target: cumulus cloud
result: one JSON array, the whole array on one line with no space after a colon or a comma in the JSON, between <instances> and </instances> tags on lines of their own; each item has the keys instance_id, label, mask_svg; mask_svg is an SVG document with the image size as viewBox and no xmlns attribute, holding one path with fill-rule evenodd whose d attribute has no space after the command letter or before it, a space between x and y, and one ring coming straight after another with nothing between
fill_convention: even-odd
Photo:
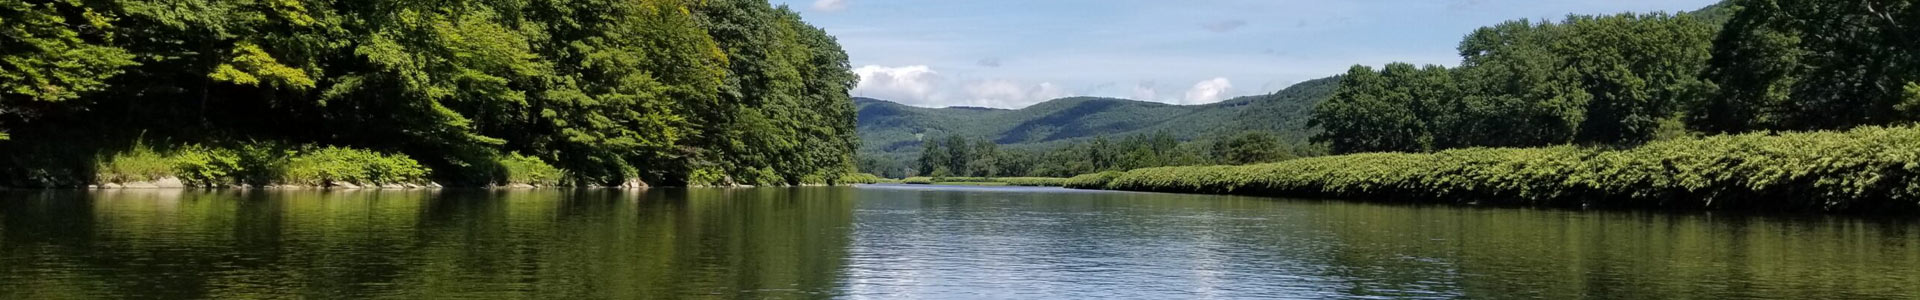
<instances>
[{"instance_id":1,"label":"cumulus cloud","mask_svg":"<svg viewBox=\"0 0 1920 300\"><path fill-rule=\"evenodd\" d=\"M1143 81L1134 86L1132 92L1132 99L1146 101L1159 101L1157 90L1153 81Z\"/></svg>"},{"instance_id":2,"label":"cumulus cloud","mask_svg":"<svg viewBox=\"0 0 1920 300\"><path fill-rule=\"evenodd\" d=\"M845 9L849 0L817 0L813 3L812 8L817 11L834 12L840 11Z\"/></svg>"},{"instance_id":3,"label":"cumulus cloud","mask_svg":"<svg viewBox=\"0 0 1920 300\"><path fill-rule=\"evenodd\" d=\"M1207 30L1218 33L1223 33L1233 31L1247 25L1247 22L1243 20L1230 20L1226 21L1204 24L1201 26Z\"/></svg>"},{"instance_id":4,"label":"cumulus cloud","mask_svg":"<svg viewBox=\"0 0 1920 300\"><path fill-rule=\"evenodd\" d=\"M1057 84L1046 82L1031 85L1009 80L982 80L968 83L962 88L967 98L964 105L973 106L1008 108L1016 108L1067 96L1067 92Z\"/></svg>"},{"instance_id":5,"label":"cumulus cloud","mask_svg":"<svg viewBox=\"0 0 1920 300\"><path fill-rule=\"evenodd\" d=\"M1221 101L1226 94L1232 89L1232 84L1227 78L1221 77L1200 81L1187 91L1183 104L1203 104Z\"/></svg>"},{"instance_id":6,"label":"cumulus cloud","mask_svg":"<svg viewBox=\"0 0 1920 300\"><path fill-rule=\"evenodd\" d=\"M855 96L870 97L910 104L932 104L938 83L940 79L939 74L930 67L923 65L892 67L873 65L867 65L852 70L860 76L860 81L852 92Z\"/></svg>"},{"instance_id":7,"label":"cumulus cloud","mask_svg":"<svg viewBox=\"0 0 1920 300\"><path fill-rule=\"evenodd\" d=\"M1039 82L998 79L972 80L948 79L929 66L917 65L892 67L876 65L866 65L852 70L860 77L860 81L851 92L854 96L875 98L910 105L926 107L969 106L1004 108L1018 108L1045 101L1075 95L1061 85L1050 82Z\"/></svg>"}]
</instances>

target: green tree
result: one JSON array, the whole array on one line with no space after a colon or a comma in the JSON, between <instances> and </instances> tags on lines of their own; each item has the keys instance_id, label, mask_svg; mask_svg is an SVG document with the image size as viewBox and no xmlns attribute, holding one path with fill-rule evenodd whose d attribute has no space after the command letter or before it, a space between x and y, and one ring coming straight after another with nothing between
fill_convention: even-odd
<instances>
[{"instance_id":1,"label":"green tree","mask_svg":"<svg viewBox=\"0 0 1920 300\"><path fill-rule=\"evenodd\" d=\"M1574 136L1576 142L1595 144L1617 144L1636 145L1651 140L1661 121L1673 117L1685 101L1696 98L1702 85L1697 75L1706 65L1713 26L1686 16L1672 16L1660 13L1641 15L1625 14L1599 17L1570 16L1563 27L1568 31L1555 52L1566 55L1567 68L1575 70L1577 76L1571 79L1590 97L1582 120Z\"/></svg>"},{"instance_id":2,"label":"green tree","mask_svg":"<svg viewBox=\"0 0 1920 300\"><path fill-rule=\"evenodd\" d=\"M1445 87L1449 86L1445 69L1436 67L1420 69L1406 63L1395 63L1378 72L1367 66L1354 66L1343 78L1341 85L1330 99L1320 105L1309 123L1324 128L1323 132L1313 137L1314 141L1327 143L1338 153L1389 151L1410 152L1430 151L1434 148L1435 110L1455 96Z\"/></svg>"},{"instance_id":3,"label":"green tree","mask_svg":"<svg viewBox=\"0 0 1920 300\"><path fill-rule=\"evenodd\" d=\"M1688 122L1697 129L1714 132L1737 132L1768 129L1829 129L1920 120L1920 116L1897 108L1905 101L1903 85L1920 79L1920 37L1920 28L1912 20L1920 19L1920 3L1906 0L1868 1L1815 1L1735 0L1736 12L1714 42L1713 57L1704 76L1718 89L1703 102L1689 109Z\"/></svg>"},{"instance_id":4,"label":"green tree","mask_svg":"<svg viewBox=\"0 0 1920 300\"><path fill-rule=\"evenodd\" d=\"M1236 135L1231 138L1219 142L1213 149L1217 161L1226 164L1239 165L1279 161L1293 158L1292 154L1280 142L1277 136L1263 131L1251 131Z\"/></svg>"}]
</instances>

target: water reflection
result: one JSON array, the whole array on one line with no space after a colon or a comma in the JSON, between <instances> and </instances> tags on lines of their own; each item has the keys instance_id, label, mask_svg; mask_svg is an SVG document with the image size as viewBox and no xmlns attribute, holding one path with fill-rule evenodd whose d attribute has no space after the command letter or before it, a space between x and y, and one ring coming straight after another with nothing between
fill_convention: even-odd
<instances>
[{"instance_id":1,"label":"water reflection","mask_svg":"<svg viewBox=\"0 0 1920 300\"><path fill-rule=\"evenodd\" d=\"M1239 197L1074 191L1054 189L872 186L857 188L663 189L642 192L604 191L215 191L0 192L0 298L875 298L1773 298L1920 298L1920 229L1913 221L1824 216L1794 217L1407 206Z\"/></svg>"},{"instance_id":2,"label":"water reflection","mask_svg":"<svg viewBox=\"0 0 1920 300\"><path fill-rule=\"evenodd\" d=\"M687 296L752 297L827 294L837 285L851 220L851 200L827 189L764 189L760 190L661 190L645 193L610 191L491 191L239 192L121 191L96 193L42 192L9 195L0 202L0 298L76 298L137 296L169 298L652 298Z\"/></svg>"},{"instance_id":3,"label":"water reflection","mask_svg":"<svg viewBox=\"0 0 1920 300\"><path fill-rule=\"evenodd\" d=\"M1505 209L1391 205L1236 197L1134 193L1025 192L1011 193L964 189L892 188L867 190L859 198L900 200L861 202L853 251L850 294L891 299L904 296L1007 298L1062 296L1073 298L1533 298L1751 298L1772 299L1920 297L1920 243L1913 221L1841 217L1758 217L1729 215Z\"/></svg>"}]
</instances>

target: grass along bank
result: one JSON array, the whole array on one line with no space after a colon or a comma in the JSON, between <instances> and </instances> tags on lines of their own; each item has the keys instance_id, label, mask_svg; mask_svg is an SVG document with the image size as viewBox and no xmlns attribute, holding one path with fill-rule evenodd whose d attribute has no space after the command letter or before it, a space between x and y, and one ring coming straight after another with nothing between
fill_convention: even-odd
<instances>
[{"instance_id":1,"label":"grass along bank","mask_svg":"<svg viewBox=\"0 0 1920 300\"><path fill-rule=\"evenodd\" d=\"M970 185L996 185L1029 186L1057 187L1066 185L1067 178L1035 177L911 177L901 180L901 183L912 184Z\"/></svg>"},{"instance_id":2,"label":"grass along bank","mask_svg":"<svg viewBox=\"0 0 1920 300\"><path fill-rule=\"evenodd\" d=\"M1469 148L1430 153L1374 153L1306 158L1275 163L1238 166L1165 167L1083 175L1067 180L1068 188L1357 199L1384 202L1580 207L1838 212L1920 212L1920 127L1901 127L1866 127L1845 131L1740 134L1659 141L1623 151L1566 146L1541 148Z\"/></svg>"},{"instance_id":3,"label":"grass along bank","mask_svg":"<svg viewBox=\"0 0 1920 300\"><path fill-rule=\"evenodd\" d=\"M404 188L437 187L441 185L433 180L433 171L407 155L336 146L288 145L273 143L232 143L215 146L193 143L156 145L136 141L131 147L95 156L69 158L93 162L88 167L73 172L85 172L91 180L76 185L106 188L180 188L281 187L360 188L367 187ZM490 179L487 186L508 187L542 187L579 185L570 173L535 157L510 153L496 156L492 164L468 169L486 173L474 175ZM878 183L886 180L870 174L850 173L832 182L841 184L860 183ZM76 184L23 184L15 183L15 187L70 187Z\"/></svg>"}]
</instances>

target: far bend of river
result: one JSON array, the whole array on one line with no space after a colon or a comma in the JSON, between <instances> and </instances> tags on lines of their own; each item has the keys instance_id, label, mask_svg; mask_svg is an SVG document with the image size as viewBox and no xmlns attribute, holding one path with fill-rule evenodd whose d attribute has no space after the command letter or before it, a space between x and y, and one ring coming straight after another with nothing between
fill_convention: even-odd
<instances>
[{"instance_id":1,"label":"far bend of river","mask_svg":"<svg viewBox=\"0 0 1920 300\"><path fill-rule=\"evenodd\" d=\"M1762 217L1722 213L1614 212L1362 204L1350 202L1047 189L877 185L873 186L729 189L442 191L0 191L0 299L157 298L623 299L697 298L1036 299L1349 298L1920 299L1920 222L1838 216Z\"/></svg>"}]
</instances>

